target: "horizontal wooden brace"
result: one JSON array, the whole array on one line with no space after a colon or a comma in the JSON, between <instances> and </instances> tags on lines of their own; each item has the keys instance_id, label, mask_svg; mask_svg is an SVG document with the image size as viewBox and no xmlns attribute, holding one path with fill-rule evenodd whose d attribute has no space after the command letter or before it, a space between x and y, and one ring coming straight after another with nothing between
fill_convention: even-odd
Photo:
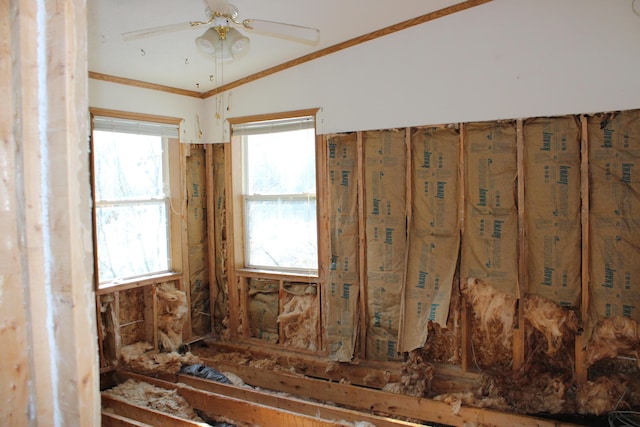
<instances>
[{"instance_id":1,"label":"horizontal wooden brace","mask_svg":"<svg viewBox=\"0 0 640 427\"><path fill-rule=\"evenodd\" d=\"M113 413L107 412L103 410L101 414L101 423L102 427L154 427L148 424L128 418L124 416Z\"/></svg>"},{"instance_id":2,"label":"horizontal wooden brace","mask_svg":"<svg viewBox=\"0 0 640 427\"><path fill-rule=\"evenodd\" d=\"M245 366L226 364L210 365L220 371L231 372L239 376L249 385L292 394L299 397L331 402L361 411L389 416L400 417L455 426L478 425L499 427L506 425L517 427L578 427L572 424L523 415L513 414L485 408L461 407L457 414L453 414L452 407L446 403L426 398L420 398L351 385L288 374L284 371L271 371ZM186 376L180 375L180 382Z\"/></svg>"},{"instance_id":3,"label":"horizontal wooden brace","mask_svg":"<svg viewBox=\"0 0 640 427\"><path fill-rule=\"evenodd\" d=\"M213 417L219 416L240 423L247 423L251 425L299 427L318 427L349 426L347 422L342 419L336 420L322 419L318 414L312 415L301 414L286 410L203 390L180 384L128 372L120 371L117 376L122 379L130 378L139 381L143 381L164 389L174 390L194 408L205 412ZM153 425L190 426L199 424L157 424ZM235 387L227 385L228 388Z\"/></svg>"},{"instance_id":4,"label":"horizontal wooden brace","mask_svg":"<svg viewBox=\"0 0 640 427\"><path fill-rule=\"evenodd\" d=\"M202 427L202 423L197 422L184 419L149 408L141 407L113 397L102 392L101 399L103 410L103 421L106 407L113 410L115 414L144 424L143 425L181 427ZM118 420L112 419L108 422L113 422L115 426L122 425L126 425L123 420ZM128 424L135 426L140 424ZM103 423L103 426L108 425Z\"/></svg>"}]
</instances>

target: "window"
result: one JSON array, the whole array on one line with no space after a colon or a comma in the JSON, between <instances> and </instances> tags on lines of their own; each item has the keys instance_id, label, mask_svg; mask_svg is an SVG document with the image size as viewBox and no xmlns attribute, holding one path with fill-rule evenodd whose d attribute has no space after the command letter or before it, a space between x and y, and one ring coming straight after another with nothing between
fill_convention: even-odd
<instances>
[{"instance_id":1,"label":"window","mask_svg":"<svg viewBox=\"0 0 640 427\"><path fill-rule=\"evenodd\" d=\"M172 208L169 163L169 144L177 145L178 125L136 121L117 118L94 116L93 121L92 145L93 175L94 222L97 273L100 286L127 279L172 271L175 267L172 262Z\"/></svg>"},{"instance_id":2,"label":"window","mask_svg":"<svg viewBox=\"0 0 640 427\"><path fill-rule=\"evenodd\" d=\"M244 264L245 268L318 273L318 253L316 207L316 148L314 116L307 116L240 123L232 125L232 135L241 148L242 169L241 180L242 217L244 238Z\"/></svg>"}]
</instances>

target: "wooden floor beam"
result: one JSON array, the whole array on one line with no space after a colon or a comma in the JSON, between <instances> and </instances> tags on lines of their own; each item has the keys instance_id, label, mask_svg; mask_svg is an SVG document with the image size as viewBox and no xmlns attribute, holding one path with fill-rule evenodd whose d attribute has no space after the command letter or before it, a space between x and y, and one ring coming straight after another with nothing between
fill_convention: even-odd
<instances>
[{"instance_id":1,"label":"wooden floor beam","mask_svg":"<svg viewBox=\"0 0 640 427\"><path fill-rule=\"evenodd\" d=\"M149 408L136 405L127 402L102 393L101 399L103 410L102 415L104 421L105 415L105 408L120 417L110 417L115 419L108 419L108 422L112 422L115 426L125 425L137 426L136 422L146 425L159 426L184 427L202 427L202 423L181 418ZM130 424L126 424L126 419L131 420ZM101 424L104 426L110 425L108 424Z\"/></svg>"},{"instance_id":2,"label":"wooden floor beam","mask_svg":"<svg viewBox=\"0 0 640 427\"><path fill-rule=\"evenodd\" d=\"M220 396L237 399L248 402L315 418L336 421L344 421L353 423L366 421L378 427L418 427L422 425L400 420L387 418L354 410L301 399L293 396L285 396L248 387L242 387L225 384L189 375L178 375L177 382L189 386L189 388L178 388L180 394L197 408L196 401L206 400L210 393ZM118 376L122 379L131 379L148 382L156 386L166 388L175 387L176 385L166 381L126 372L119 372ZM199 409L208 411L208 409L198 408ZM206 403L207 407L212 405Z\"/></svg>"},{"instance_id":3,"label":"wooden floor beam","mask_svg":"<svg viewBox=\"0 0 640 427\"><path fill-rule=\"evenodd\" d=\"M159 379L126 372L119 372L120 379L130 378L170 390L174 390L194 408L207 413L212 417L223 417L238 423L246 423L250 425L265 426L318 427L348 426L352 425L342 418L336 419L323 419L319 413L311 415L303 414L246 400L236 398ZM138 420L148 420L150 416L157 416L154 411L111 398L103 393L103 406L112 408L117 405L116 413ZM200 425L183 419L177 419L180 421L161 422L154 420L153 425L167 425L181 427ZM236 386L226 385L227 391ZM407 424L412 427L416 424Z\"/></svg>"},{"instance_id":4,"label":"wooden floor beam","mask_svg":"<svg viewBox=\"0 0 640 427\"><path fill-rule=\"evenodd\" d=\"M103 410L101 415L102 427L152 427L151 425L134 420L121 415L114 414Z\"/></svg>"},{"instance_id":5,"label":"wooden floor beam","mask_svg":"<svg viewBox=\"0 0 640 427\"><path fill-rule=\"evenodd\" d=\"M529 416L507 413L495 410L467 407L461 407L457 414L454 414L451 405L438 401L391 393L373 389L288 374L284 371L271 371L245 366L223 364L216 367L219 371L231 372L241 377L248 384L253 386L291 394L299 397L331 402L357 410L386 416L406 418L461 427L466 425L538 427L564 427L575 426L571 424ZM188 381L193 385L194 381L186 380L185 375L179 375L179 381Z\"/></svg>"}]
</instances>

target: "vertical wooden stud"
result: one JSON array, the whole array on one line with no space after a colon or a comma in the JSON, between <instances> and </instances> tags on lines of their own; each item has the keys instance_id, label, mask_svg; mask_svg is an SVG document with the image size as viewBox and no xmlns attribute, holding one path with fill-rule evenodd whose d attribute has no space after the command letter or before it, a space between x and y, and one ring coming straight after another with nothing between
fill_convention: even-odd
<instances>
[{"instance_id":1,"label":"vertical wooden stud","mask_svg":"<svg viewBox=\"0 0 640 427\"><path fill-rule=\"evenodd\" d=\"M239 280L240 296L240 303L242 319L242 334L245 339L251 336L250 332L249 315L249 305L248 301L249 283L248 285L249 279L246 277L241 276L237 279Z\"/></svg>"},{"instance_id":2,"label":"vertical wooden stud","mask_svg":"<svg viewBox=\"0 0 640 427\"><path fill-rule=\"evenodd\" d=\"M366 356L367 320L367 273L366 250L366 228L365 205L365 187L364 151L362 131L357 131L357 179L358 185L357 190L358 212L358 231L359 235L358 246L359 270L360 319L359 323L360 333L360 343L359 354L363 360Z\"/></svg>"},{"instance_id":3,"label":"vertical wooden stud","mask_svg":"<svg viewBox=\"0 0 640 427\"><path fill-rule=\"evenodd\" d=\"M405 207L406 229L407 237L404 260L404 264L400 306L399 329L398 347L402 349L403 345L402 341L404 335L403 331L405 327L405 306L406 302L405 297L406 282L410 247L410 241L411 237L409 233L411 229L412 221L413 184L412 152L411 145L411 128L406 128L405 143L406 158L405 169L405 185L406 189L405 196Z\"/></svg>"},{"instance_id":4,"label":"vertical wooden stud","mask_svg":"<svg viewBox=\"0 0 640 427\"><path fill-rule=\"evenodd\" d=\"M588 119L584 114L581 117L581 200L582 244L581 248L582 252L581 283L581 317L583 322L587 321L589 317L589 310L590 300L589 296L590 274L589 267L590 269L589 243L590 237L589 230L590 226L589 219L590 203L589 194L590 190L589 183L589 155L588 132ZM585 363L586 354L585 349L589 338L584 333L576 337L575 344L575 379L578 384L584 384L587 380L588 372Z\"/></svg>"},{"instance_id":5,"label":"vertical wooden stud","mask_svg":"<svg viewBox=\"0 0 640 427\"><path fill-rule=\"evenodd\" d=\"M155 295L155 285L143 287L144 303L144 308L143 313L145 325L145 337L146 341L154 345L157 350L156 330L157 330L155 307L154 303Z\"/></svg>"},{"instance_id":6,"label":"vertical wooden stud","mask_svg":"<svg viewBox=\"0 0 640 427\"><path fill-rule=\"evenodd\" d=\"M234 193L234 178L239 180L240 168L233 168L233 157L240 158L241 150L240 144L235 137L231 137L231 143L225 146L224 154L225 156L225 194L226 212L227 232L232 236L243 237L241 225L241 221L236 220L236 216L235 211L242 208L236 200L239 196ZM239 284L236 272L236 265L242 256L242 245L234 238L230 238L227 242L228 303L229 311L229 319L230 337L233 339L238 336L239 316L238 308L240 304L239 295ZM247 315L246 311L242 313L246 319ZM245 298L243 291L240 298ZM236 214L241 216L241 211ZM247 328L244 324L242 328Z\"/></svg>"},{"instance_id":7,"label":"vertical wooden stud","mask_svg":"<svg viewBox=\"0 0 640 427\"><path fill-rule=\"evenodd\" d=\"M215 216L214 181L214 169L213 146L209 144L205 144L205 189L206 193L207 225L207 263L209 275L209 289L210 309L208 314L210 315L210 327L212 334L215 330L215 307L218 296L218 286L216 276L216 265L215 256L216 252L215 241Z\"/></svg>"},{"instance_id":8,"label":"vertical wooden stud","mask_svg":"<svg viewBox=\"0 0 640 427\"><path fill-rule=\"evenodd\" d=\"M520 370L524 363L525 354L525 346L524 321L522 301L527 289L527 280L528 276L527 271L526 254L525 199L525 182L524 175L525 171L524 156L523 120L519 118L516 122L517 164L517 195L518 217L518 243L519 247L518 258L518 294L519 302L517 312L517 326L513 333L513 370L516 371Z\"/></svg>"},{"instance_id":9,"label":"vertical wooden stud","mask_svg":"<svg viewBox=\"0 0 640 427\"><path fill-rule=\"evenodd\" d=\"M327 155L327 139L325 135L318 135L316 138L316 190L317 194L316 201L317 205L318 267L318 276L317 301L319 313L319 320L324 318L323 311L323 306L325 299L326 285L329 273L328 269L331 250L330 247L330 224L329 215L330 203L328 190ZM326 351L324 333L325 328L321 320L317 324L317 348Z\"/></svg>"},{"instance_id":10,"label":"vertical wooden stud","mask_svg":"<svg viewBox=\"0 0 640 427\"><path fill-rule=\"evenodd\" d=\"M279 285L278 292L278 316L283 313L283 309L286 302L286 293L284 287L284 280L281 279L277 281ZM278 333L279 337L278 344L284 345L285 339L284 333L284 329L281 322L277 322L278 328Z\"/></svg>"},{"instance_id":11,"label":"vertical wooden stud","mask_svg":"<svg viewBox=\"0 0 640 427\"><path fill-rule=\"evenodd\" d=\"M461 324L461 367L463 371L468 371L472 369L473 356L472 341L472 312L465 296L461 296L462 303L461 304L462 317ZM466 199L465 195L466 187L465 164L465 145L466 131L465 124L461 122L460 127L459 160L458 175L458 220L461 239L461 247L463 243L462 236L464 236L465 220L465 203ZM458 280L465 280L467 279L458 275Z\"/></svg>"},{"instance_id":12,"label":"vertical wooden stud","mask_svg":"<svg viewBox=\"0 0 640 427\"><path fill-rule=\"evenodd\" d=\"M114 316L113 314L114 323L113 327L114 333L114 351L116 359L119 359L121 352L122 345L122 341L120 331L120 292L114 292L114 304L113 302L114 309Z\"/></svg>"},{"instance_id":13,"label":"vertical wooden stud","mask_svg":"<svg viewBox=\"0 0 640 427\"><path fill-rule=\"evenodd\" d=\"M158 351L158 307L157 288L157 284L152 284L151 287L151 291L152 299L151 297L152 309L152 322L153 328L152 326L153 331L152 335L154 350Z\"/></svg>"},{"instance_id":14,"label":"vertical wooden stud","mask_svg":"<svg viewBox=\"0 0 640 427\"><path fill-rule=\"evenodd\" d=\"M190 153L190 144L180 144L177 139L174 143L178 145L178 149L179 155L177 156L179 163L178 167L170 170L179 170L180 176L179 207L180 205L180 228L182 247L180 248L181 264L182 279L178 281L178 289L185 292L188 310L187 309L186 317L183 329L183 341L188 341L191 337L192 333L191 316L191 292L189 256L188 221L187 197L186 162L188 153Z\"/></svg>"}]
</instances>

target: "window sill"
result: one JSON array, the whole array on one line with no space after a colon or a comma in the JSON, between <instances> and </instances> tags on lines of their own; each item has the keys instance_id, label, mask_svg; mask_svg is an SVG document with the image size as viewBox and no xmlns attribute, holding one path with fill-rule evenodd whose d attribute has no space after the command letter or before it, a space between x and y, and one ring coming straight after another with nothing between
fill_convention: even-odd
<instances>
[{"instance_id":1,"label":"window sill","mask_svg":"<svg viewBox=\"0 0 640 427\"><path fill-rule=\"evenodd\" d=\"M320 279L317 273L309 273L311 274L289 272L273 270L266 270L246 268L235 269L237 277L256 278L278 280L282 280L290 282L298 281L308 283L319 283Z\"/></svg>"},{"instance_id":2,"label":"window sill","mask_svg":"<svg viewBox=\"0 0 640 427\"><path fill-rule=\"evenodd\" d=\"M116 281L99 285L96 295L102 295L116 292L134 288L147 286L152 284L156 284L174 280L182 280L182 273L176 272L166 272L157 274Z\"/></svg>"}]
</instances>

